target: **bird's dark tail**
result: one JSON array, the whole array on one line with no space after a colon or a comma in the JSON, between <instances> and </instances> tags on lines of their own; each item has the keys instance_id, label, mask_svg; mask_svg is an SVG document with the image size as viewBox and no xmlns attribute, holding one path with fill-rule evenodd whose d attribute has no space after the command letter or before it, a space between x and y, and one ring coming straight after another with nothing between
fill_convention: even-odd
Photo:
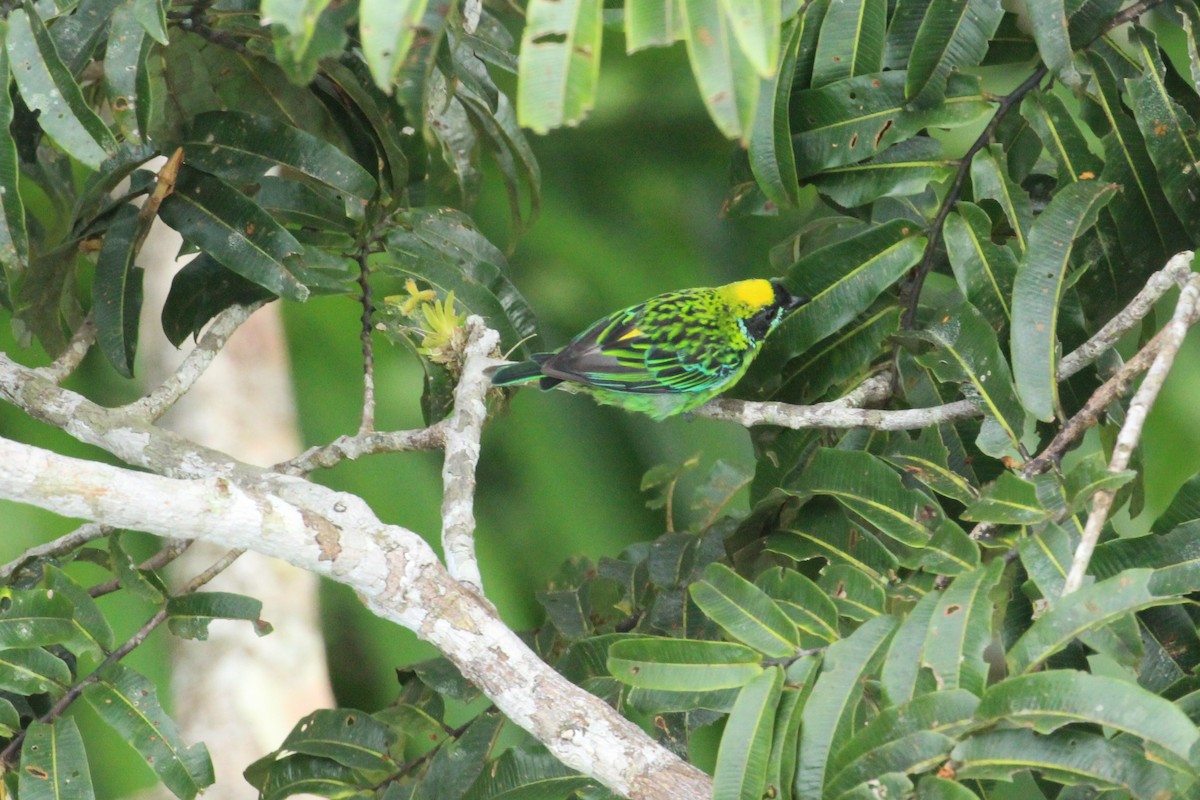
<instances>
[{"instance_id":1,"label":"bird's dark tail","mask_svg":"<svg viewBox=\"0 0 1200 800\"><path fill-rule=\"evenodd\" d=\"M508 386L523 383L532 379L542 377L541 366L538 361L530 360L489 369L488 374L494 386Z\"/></svg>"}]
</instances>

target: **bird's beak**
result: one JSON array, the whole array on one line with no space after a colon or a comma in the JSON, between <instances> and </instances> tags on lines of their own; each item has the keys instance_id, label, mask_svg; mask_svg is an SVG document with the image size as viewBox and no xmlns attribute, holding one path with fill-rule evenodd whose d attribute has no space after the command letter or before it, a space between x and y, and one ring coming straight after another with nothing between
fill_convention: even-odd
<instances>
[{"instance_id":1,"label":"bird's beak","mask_svg":"<svg viewBox=\"0 0 1200 800\"><path fill-rule=\"evenodd\" d=\"M793 294L780 283L772 281L774 287L776 303L786 312L790 311L810 302L811 298L800 295Z\"/></svg>"}]
</instances>

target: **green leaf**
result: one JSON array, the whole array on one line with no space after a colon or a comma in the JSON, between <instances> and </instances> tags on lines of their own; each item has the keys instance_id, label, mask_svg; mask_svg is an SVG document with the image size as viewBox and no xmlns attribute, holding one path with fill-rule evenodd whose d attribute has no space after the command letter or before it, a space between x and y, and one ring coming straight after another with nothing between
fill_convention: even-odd
<instances>
[{"instance_id":1,"label":"green leaf","mask_svg":"<svg viewBox=\"0 0 1200 800\"><path fill-rule=\"evenodd\" d=\"M906 69L912 57L912 52L917 32L924 19L927 9L933 0L896 0L885 42L884 67L891 70Z\"/></svg>"},{"instance_id":2,"label":"green leaf","mask_svg":"<svg viewBox=\"0 0 1200 800\"><path fill-rule=\"evenodd\" d=\"M1008 175L1007 156L998 144L977 153L971 164L971 181L976 202L987 199L994 200L1001 208L1013 229L1015 236L1016 251L1018 255L1025 251L1033 216L1029 195Z\"/></svg>"},{"instance_id":3,"label":"green leaf","mask_svg":"<svg viewBox=\"0 0 1200 800\"><path fill-rule=\"evenodd\" d=\"M831 4L822 22L814 63L812 86L816 88L844 79L878 72L882 70L887 9L886 0L847 0Z\"/></svg>"},{"instance_id":4,"label":"green leaf","mask_svg":"<svg viewBox=\"0 0 1200 800\"><path fill-rule=\"evenodd\" d=\"M693 600L705 614L724 630L728 636L758 650L769 657L784 658L794 655L799 645L795 625L770 596L723 564L714 562L705 569L703 580L689 585L689 591Z\"/></svg>"},{"instance_id":5,"label":"green leaf","mask_svg":"<svg viewBox=\"0 0 1200 800\"><path fill-rule=\"evenodd\" d=\"M352 709L321 709L306 716L297 723L281 745L281 750L329 759L347 767L363 770L391 770L397 766L389 753L389 749L397 738L396 732L367 713Z\"/></svg>"},{"instance_id":6,"label":"green leaf","mask_svg":"<svg viewBox=\"0 0 1200 800\"><path fill-rule=\"evenodd\" d=\"M25 208L19 193L20 173L15 139L11 136L0 137L0 305L12 308L11 290L26 267L29 256L29 243L25 220ZM0 94L0 129L8 131L13 120L14 112L13 98L7 91ZM0 47L0 85L9 86L11 73L7 49ZM8 21L0 19L0 39L8 39Z\"/></svg>"},{"instance_id":7,"label":"green leaf","mask_svg":"<svg viewBox=\"0 0 1200 800\"><path fill-rule=\"evenodd\" d=\"M887 575L899 565L896 556L880 543L876 536L851 520L840 509L814 510L813 513L802 515L786 529L767 538L766 548L799 561L822 557L830 563L845 563L881 582L887 580Z\"/></svg>"},{"instance_id":8,"label":"green leaf","mask_svg":"<svg viewBox=\"0 0 1200 800\"><path fill-rule=\"evenodd\" d=\"M713 800L760 800L765 787L767 764L771 748L774 722L784 680L784 671L778 667L770 667L742 688L726 723L718 752L713 775Z\"/></svg>"},{"instance_id":9,"label":"green leaf","mask_svg":"<svg viewBox=\"0 0 1200 800\"><path fill-rule=\"evenodd\" d=\"M548 753L541 749L532 751L514 748L506 752L498 759L487 767L462 800L551 800L568 797L574 793L594 784L593 780L576 772Z\"/></svg>"},{"instance_id":10,"label":"green leaf","mask_svg":"<svg viewBox=\"0 0 1200 800\"><path fill-rule=\"evenodd\" d=\"M1200 224L1200 205L1194 200L1200 193L1200 175L1192 166L1200 161L1200 144L1198 140L1196 122L1172 95L1165 84L1165 69L1155 36L1145 28L1134 26L1131 41L1142 64L1142 76L1126 82L1134 115L1170 206L1188 231L1195 231Z\"/></svg>"},{"instance_id":11,"label":"green leaf","mask_svg":"<svg viewBox=\"0 0 1200 800\"><path fill-rule=\"evenodd\" d=\"M0 734L6 738L10 738L14 736L21 730L20 717L19 713L13 703L7 699L0 697Z\"/></svg>"},{"instance_id":12,"label":"green leaf","mask_svg":"<svg viewBox=\"0 0 1200 800\"><path fill-rule=\"evenodd\" d=\"M163 220L227 268L277 295L302 301L308 297L309 290L296 276L291 260L304 251L299 242L260 207L221 180L184 165L180 170L174 192L163 201L159 213Z\"/></svg>"},{"instance_id":13,"label":"green leaf","mask_svg":"<svg viewBox=\"0 0 1200 800\"><path fill-rule=\"evenodd\" d=\"M485 713L474 719L462 735L439 748L430 761L428 769L412 795L412 800L444 800L461 797L476 780L490 760L490 756L497 744L497 739L505 719L498 713Z\"/></svg>"},{"instance_id":14,"label":"green leaf","mask_svg":"<svg viewBox=\"0 0 1200 800\"><path fill-rule=\"evenodd\" d=\"M140 234L153 218L140 225L138 209L127 204L120 207L108 228L97 259L95 279L93 286L93 311L100 348L110 363L123 377L132 378L142 300L142 274L135 265Z\"/></svg>"},{"instance_id":15,"label":"green leaf","mask_svg":"<svg viewBox=\"0 0 1200 800\"><path fill-rule=\"evenodd\" d=\"M271 29L275 60L294 84L303 85L312 81L322 60L336 58L341 55L347 38L346 30L356 8L355 4L334 3L329 0L264 0L261 10L262 17L272 21Z\"/></svg>"},{"instance_id":16,"label":"green leaf","mask_svg":"<svg viewBox=\"0 0 1200 800\"><path fill-rule=\"evenodd\" d=\"M1012 251L991 241L991 222L984 210L972 203L961 201L956 204L956 212L947 216L944 231L944 238L951 266L960 290L969 303L979 310L994 330L1001 330L1009 324L1011 315L1009 300L1017 267L1017 261Z\"/></svg>"},{"instance_id":17,"label":"green leaf","mask_svg":"<svg viewBox=\"0 0 1200 800\"><path fill-rule=\"evenodd\" d=\"M0 649L0 689L23 695L47 693L53 698L61 697L68 689L71 682L71 670L62 659L41 648Z\"/></svg>"},{"instance_id":18,"label":"green leaf","mask_svg":"<svg viewBox=\"0 0 1200 800\"><path fill-rule=\"evenodd\" d=\"M860 516L888 536L912 547L922 547L928 542L932 530L942 518L941 510L932 498L919 491L905 488L898 474L880 459L866 452L822 448L817 450L809 466L796 483L796 491L830 495L849 510Z\"/></svg>"},{"instance_id":19,"label":"green leaf","mask_svg":"<svg viewBox=\"0 0 1200 800\"><path fill-rule=\"evenodd\" d=\"M138 7L145 4L137 0L126 0L114 10L109 27L104 60L104 86L109 108L123 139L140 144L144 139L138 116L138 81L147 68L147 58L154 43L139 18Z\"/></svg>"},{"instance_id":20,"label":"green leaf","mask_svg":"<svg viewBox=\"0 0 1200 800\"><path fill-rule=\"evenodd\" d=\"M943 518L938 525L933 536L925 547L916 551L917 559L901 558L902 563L906 566L924 568L926 572L950 577L964 574L977 568L980 562L979 547L957 523L952 520Z\"/></svg>"},{"instance_id":21,"label":"green leaf","mask_svg":"<svg viewBox=\"0 0 1200 800\"><path fill-rule=\"evenodd\" d=\"M49 32L33 7L14 9L8 16L8 29L5 42L13 76L23 99L30 109L39 112L38 123L50 138L69 155L95 171L116 149L116 141L100 117L95 113L57 51Z\"/></svg>"},{"instance_id":22,"label":"green leaf","mask_svg":"<svg viewBox=\"0 0 1200 800\"><path fill-rule=\"evenodd\" d=\"M842 564L834 564L826 567L822 572L818 584L832 599L840 615L856 621L866 621L884 613L886 597L882 586L866 574L848 565Z\"/></svg>"},{"instance_id":23,"label":"green leaf","mask_svg":"<svg viewBox=\"0 0 1200 800\"><path fill-rule=\"evenodd\" d=\"M170 291L162 309L161 322L165 335L174 346L179 347L190 336L197 335L212 318L225 309L236 304L249 304L275 296L260 285L226 268L206 253L201 253L181 269L173 278Z\"/></svg>"},{"instance_id":24,"label":"green leaf","mask_svg":"<svg viewBox=\"0 0 1200 800\"><path fill-rule=\"evenodd\" d=\"M762 77L769 78L778 73L781 30L781 4L773 0L720 0L730 22L734 37L743 54Z\"/></svg>"},{"instance_id":25,"label":"green leaf","mask_svg":"<svg viewBox=\"0 0 1200 800\"><path fill-rule=\"evenodd\" d=\"M1148 760L1143 748L1130 739L1106 739L1102 734L1071 731L1061 731L1045 737L1026 730L998 729L977 734L957 746L950 755L957 762L956 777L959 781L975 779L992 779L1011 780L1014 774L1032 769L1051 780L1069 785L1085 785L1103 789L1126 789L1137 800L1149 800L1175 796L1167 769Z\"/></svg>"},{"instance_id":26,"label":"green leaf","mask_svg":"<svg viewBox=\"0 0 1200 800\"><path fill-rule=\"evenodd\" d=\"M631 686L674 691L707 691L741 687L761 673L761 653L742 645L722 642L646 637L615 642L609 650L607 666L613 676Z\"/></svg>"},{"instance_id":27,"label":"green leaf","mask_svg":"<svg viewBox=\"0 0 1200 800\"><path fill-rule=\"evenodd\" d=\"M692 0L678 5L684 24L685 42L694 77L710 115L720 131L726 136L748 142L752 135L760 87L760 77L735 40L731 22L722 5L729 0Z\"/></svg>"},{"instance_id":28,"label":"green leaf","mask_svg":"<svg viewBox=\"0 0 1200 800\"><path fill-rule=\"evenodd\" d=\"M963 394L983 410L987 420L1001 431L994 442L988 434L986 426L977 443L988 455L999 456L1019 452L1025 423L1025 415L1017 396L1008 364L1002 352L995 331L979 310L966 302L955 306L935 309L934 318L913 335L938 346L933 352L918 358L918 363L931 369L940 381L961 383Z\"/></svg>"},{"instance_id":29,"label":"green leaf","mask_svg":"<svg viewBox=\"0 0 1200 800\"><path fill-rule=\"evenodd\" d=\"M756 182L768 199L778 208L792 208L797 206L799 190L789 119L789 109L792 92L792 77L796 72L797 50L805 32L805 26L811 24L808 14L804 14L784 26L784 47L782 61L770 77L763 80L759 90L756 115L747 148L749 163Z\"/></svg>"},{"instance_id":30,"label":"green leaf","mask_svg":"<svg viewBox=\"0 0 1200 800\"><path fill-rule=\"evenodd\" d=\"M113 632L104 614L86 589L58 567L48 565L44 566L44 582L51 595L63 596L72 606L73 621L80 634L77 645L67 644L68 648L74 650L79 647L97 654L106 653L112 649L115 643Z\"/></svg>"},{"instance_id":31,"label":"green leaf","mask_svg":"<svg viewBox=\"0 0 1200 800\"><path fill-rule=\"evenodd\" d=\"M751 370L758 375L778 374L786 362L844 326L868 308L880 294L897 281L921 257L926 241L912 226L902 221L894 221L838 243L819 249L799 260L788 272L789 287L811 298L810 302L787 317L767 340Z\"/></svg>"},{"instance_id":32,"label":"green leaf","mask_svg":"<svg viewBox=\"0 0 1200 800\"><path fill-rule=\"evenodd\" d=\"M167 601L168 625L172 633L183 638L205 640L208 636L208 625L216 619L245 620L250 622L258 636L263 636L271 632L271 626L259 618L263 604L257 599L238 594L223 592L193 592L188 594L172 596Z\"/></svg>"},{"instance_id":33,"label":"green leaf","mask_svg":"<svg viewBox=\"0 0 1200 800\"><path fill-rule=\"evenodd\" d=\"M1034 484L1008 471L1000 474L994 482L984 487L982 496L965 510L961 517L966 520L1018 525L1030 525L1045 521L1052 516L1052 512L1044 506L1038 497Z\"/></svg>"},{"instance_id":34,"label":"green leaf","mask_svg":"<svg viewBox=\"0 0 1200 800\"><path fill-rule=\"evenodd\" d=\"M1061 409L1058 394L1058 319L1073 243L1094 224L1099 211L1114 195L1115 187L1095 181L1071 183L1059 191L1031 227L1027 250L1018 266L1013 293L1011 354L1018 395L1026 409L1040 420L1052 420Z\"/></svg>"},{"instance_id":35,"label":"green leaf","mask_svg":"<svg viewBox=\"0 0 1200 800\"><path fill-rule=\"evenodd\" d=\"M844 207L855 207L869 203L881 197L918 194L924 191L930 182L940 182L950 177L955 171L955 162L941 157L942 149L938 141L928 137L918 136L896 144L874 157L855 164L827 169L810 180L820 192Z\"/></svg>"},{"instance_id":36,"label":"green leaf","mask_svg":"<svg viewBox=\"0 0 1200 800\"><path fill-rule=\"evenodd\" d=\"M1009 678L988 689L977 711L980 720L1003 721L1029 727L1042 734L1051 733L1068 724L1095 724L1137 736L1178 758L1177 764L1187 771L1190 749L1200 738L1200 732L1183 711L1173 703L1129 681L1083 672L1064 670L1052 670Z\"/></svg>"},{"instance_id":37,"label":"green leaf","mask_svg":"<svg viewBox=\"0 0 1200 800\"><path fill-rule=\"evenodd\" d=\"M935 688L928 670L923 671L924 653L928 638L927 632L932 620L935 608L940 604L942 595L936 592L929 592L922 597L903 620L893 638L882 667L881 684L884 696L892 706L898 706Z\"/></svg>"},{"instance_id":38,"label":"green leaf","mask_svg":"<svg viewBox=\"0 0 1200 800\"><path fill-rule=\"evenodd\" d=\"M187 747L183 743L174 724L160 706L154 685L143 676L118 662L109 666L99 682L88 686L84 691L84 696L100 716L120 737L143 757L166 787L182 800L190 800L214 781L212 765L204 744L200 743Z\"/></svg>"},{"instance_id":39,"label":"green leaf","mask_svg":"<svg viewBox=\"0 0 1200 800\"><path fill-rule=\"evenodd\" d=\"M953 738L931 731L917 731L883 744L852 762L843 769L833 775L826 785L829 796L842 797L847 792L870 783L876 786L881 776L894 773L918 773L926 771L945 761L955 742Z\"/></svg>"},{"instance_id":40,"label":"green leaf","mask_svg":"<svg viewBox=\"0 0 1200 800\"><path fill-rule=\"evenodd\" d=\"M956 781L932 775L926 775L918 782L917 795L922 800L976 800L977 795L965 786Z\"/></svg>"},{"instance_id":41,"label":"green leaf","mask_svg":"<svg viewBox=\"0 0 1200 800\"><path fill-rule=\"evenodd\" d=\"M1104 166L1099 158L1090 151L1086 140L1075 118L1057 95L1051 92L1030 92L1021 105L1021 114L1027 120L1042 142L1046 152L1052 157L1057 165L1057 179L1059 188L1075 181L1096 179Z\"/></svg>"},{"instance_id":42,"label":"green leaf","mask_svg":"<svg viewBox=\"0 0 1200 800\"><path fill-rule=\"evenodd\" d=\"M798 749L801 715L800 711L808 697L813 683L811 678L820 663L815 657L808 657L792 664L787 673L787 681L798 684L800 688L784 685L776 711L762 796L784 800L791 800ZM798 669L806 670L793 678Z\"/></svg>"},{"instance_id":43,"label":"green leaf","mask_svg":"<svg viewBox=\"0 0 1200 800\"><path fill-rule=\"evenodd\" d=\"M972 122L991 110L991 105L982 93L977 78L957 73L950 76L945 103L928 110L909 110L905 108L904 84L906 75L905 71L891 71L850 78L798 93L791 104L793 141L796 151L797 174L802 178L812 176L829 168L862 161L928 127L955 127Z\"/></svg>"},{"instance_id":44,"label":"green leaf","mask_svg":"<svg viewBox=\"0 0 1200 800\"><path fill-rule=\"evenodd\" d=\"M821 673L803 710L799 760L795 785L799 797L820 797L826 782L830 756L835 742L843 742L854 724L855 714L863 694L864 680L873 670L875 664L882 655L896 624L894 618L882 616L866 622L848 637L833 644L828 648Z\"/></svg>"},{"instance_id":45,"label":"green leaf","mask_svg":"<svg viewBox=\"0 0 1200 800\"><path fill-rule=\"evenodd\" d=\"M419 25L424 15L428 0L360 0L359 15L359 26L363 55L377 86L387 92L403 65L411 47Z\"/></svg>"},{"instance_id":46,"label":"green leaf","mask_svg":"<svg viewBox=\"0 0 1200 800\"><path fill-rule=\"evenodd\" d=\"M1070 87L1078 87L1082 80L1073 62L1074 55L1071 48L1071 38L1069 32L1065 0L1043 0L1032 5L1029 10L1029 17L1033 35L1043 62L1063 83Z\"/></svg>"},{"instance_id":47,"label":"green leaf","mask_svg":"<svg viewBox=\"0 0 1200 800\"><path fill-rule=\"evenodd\" d=\"M1057 597L1062 594L1062 589L1072 561L1073 550L1069 534L1060 526L1050 523L1037 532L1022 538L1018 545L1021 562L1029 576L1045 598Z\"/></svg>"},{"instance_id":48,"label":"green leaf","mask_svg":"<svg viewBox=\"0 0 1200 800\"><path fill-rule=\"evenodd\" d=\"M1009 672L1014 675L1032 672L1050 657L1064 648L1075 638L1101 627L1128 613L1156 606L1174 604L1181 599L1161 592L1154 584L1155 571L1146 569L1130 569L1057 599L1048 611L1036 619L1012 646L1006 656Z\"/></svg>"},{"instance_id":49,"label":"green leaf","mask_svg":"<svg viewBox=\"0 0 1200 800\"><path fill-rule=\"evenodd\" d=\"M983 62L984 65L1017 63L1031 61L1038 53L1037 46L1027 28L1023 24L1018 14L1006 11L999 25L989 41L987 54Z\"/></svg>"},{"instance_id":50,"label":"green leaf","mask_svg":"<svg viewBox=\"0 0 1200 800\"><path fill-rule=\"evenodd\" d=\"M882 459L935 492L965 505L972 503L979 497L979 491L968 479L951 468L949 451L942 439L938 430L934 428L924 428L916 440L910 439L907 433L899 432L890 438L887 450L879 455Z\"/></svg>"},{"instance_id":51,"label":"green leaf","mask_svg":"<svg viewBox=\"0 0 1200 800\"><path fill-rule=\"evenodd\" d=\"M257 179L273 168L282 168L305 176L362 201L370 200L377 191L377 183L364 168L334 145L300 129L265 116L235 111L213 111L200 114L194 118L183 146L191 166L235 183ZM347 210L356 211L351 216L362 216L362 203L347 201Z\"/></svg>"},{"instance_id":52,"label":"green leaf","mask_svg":"<svg viewBox=\"0 0 1200 800\"><path fill-rule=\"evenodd\" d=\"M542 134L563 124L578 124L592 107L598 82L602 36L601 16L602 4L596 0L531 0L527 7L519 60L517 114L520 124Z\"/></svg>"},{"instance_id":53,"label":"green leaf","mask_svg":"<svg viewBox=\"0 0 1200 800\"><path fill-rule=\"evenodd\" d=\"M1200 518L1200 473L1196 473L1186 480L1178 489L1172 498L1168 506L1153 523L1151 530L1156 534L1166 533L1184 524Z\"/></svg>"},{"instance_id":54,"label":"green leaf","mask_svg":"<svg viewBox=\"0 0 1200 800\"><path fill-rule=\"evenodd\" d=\"M832 600L813 581L796 571L779 567L774 567L760 574L754 583L773 599L799 630L827 643L835 641L839 638L837 622L837 609Z\"/></svg>"},{"instance_id":55,"label":"green leaf","mask_svg":"<svg viewBox=\"0 0 1200 800\"><path fill-rule=\"evenodd\" d=\"M989 39L996 30L1004 14L998 0L933 0L927 7L913 43L906 81L906 97L913 108L923 109L932 108L943 100L949 75L962 68L976 66L982 61L988 49Z\"/></svg>"},{"instance_id":56,"label":"green leaf","mask_svg":"<svg viewBox=\"0 0 1200 800\"><path fill-rule=\"evenodd\" d=\"M895 305L885 305L878 312L861 317L849 326L827 338L818 346L807 351L803 359L798 359L788 366L786 376L775 396L782 399L811 401L822 398L835 386L856 385L869 375L872 363L884 353L888 338L899 330L900 311Z\"/></svg>"},{"instance_id":57,"label":"green leaf","mask_svg":"<svg viewBox=\"0 0 1200 800\"><path fill-rule=\"evenodd\" d=\"M244 772L245 779L258 790L262 800L279 800L298 794L309 796L315 795L333 798L363 797L365 787L361 785L361 777L357 772L327 759L303 755L291 755L276 759L273 754L251 765Z\"/></svg>"},{"instance_id":58,"label":"green leaf","mask_svg":"<svg viewBox=\"0 0 1200 800\"><path fill-rule=\"evenodd\" d=\"M18 589L3 586L0 590L0 648L23 648L62 643L72 643L80 647L79 630L73 619L74 609L69 599L61 593L46 589Z\"/></svg>"},{"instance_id":59,"label":"green leaf","mask_svg":"<svg viewBox=\"0 0 1200 800\"><path fill-rule=\"evenodd\" d=\"M625 0L625 31L628 54L650 47L666 46L683 37L681 15L675 0Z\"/></svg>"},{"instance_id":60,"label":"green leaf","mask_svg":"<svg viewBox=\"0 0 1200 800\"><path fill-rule=\"evenodd\" d=\"M987 681L989 667L983 652L992 640L991 621L994 604L989 596L1001 579L1005 565L1004 559L996 558L983 567L957 577L943 593L930 619L923 662L932 672L940 689L964 688L976 695L982 695Z\"/></svg>"},{"instance_id":61,"label":"green leaf","mask_svg":"<svg viewBox=\"0 0 1200 800\"><path fill-rule=\"evenodd\" d=\"M83 741L74 719L60 716L51 725L34 720L30 724L21 748L19 775L19 793L22 800L59 800L64 797L73 800L88 800L95 796Z\"/></svg>"},{"instance_id":62,"label":"green leaf","mask_svg":"<svg viewBox=\"0 0 1200 800\"><path fill-rule=\"evenodd\" d=\"M830 763L832 770L842 771L890 742L903 739L916 733L930 732L949 737L956 737L978 724L974 717L980 699L964 689L950 689L923 695L909 702L883 709L837 751Z\"/></svg>"}]
</instances>

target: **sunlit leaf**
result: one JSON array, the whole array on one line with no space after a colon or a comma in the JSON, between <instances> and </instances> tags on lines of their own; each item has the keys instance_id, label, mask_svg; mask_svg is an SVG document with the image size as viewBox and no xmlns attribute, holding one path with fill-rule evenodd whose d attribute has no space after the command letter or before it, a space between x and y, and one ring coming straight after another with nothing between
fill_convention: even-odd
<instances>
[{"instance_id":1,"label":"sunlit leaf","mask_svg":"<svg viewBox=\"0 0 1200 800\"><path fill-rule=\"evenodd\" d=\"M955 171L955 162L942 157L941 144L932 138L919 136L898 143L874 157L859 163L827 169L812 178L811 182L822 193L840 205L850 208L866 204L884 196L919 194L932 182L940 182L950 177Z\"/></svg>"},{"instance_id":2,"label":"sunlit leaf","mask_svg":"<svg viewBox=\"0 0 1200 800\"><path fill-rule=\"evenodd\" d=\"M684 19L685 41L693 73L710 116L724 135L746 141L750 139L756 114L761 81L755 67L746 57L735 39L731 22L722 6L722 0L693 0L678 6Z\"/></svg>"},{"instance_id":3,"label":"sunlit leaf","mask_svg":"<svg viewBox=\"0 0 1200 800\"><path fill-rule=\"evenodd\" d=\"M703 579L688 586L692 598L704 613L721 627L728 636L756 649L770 657L786 657L794 654L798 646L795 625L770 596L723 564L713 563L706 568Z\"/></svg>"},{"instance_id":4,"label":"sunlit leaf","mask_svg":"<svg viewBox=\"0 0 1200 800\"><path fill-rule=\"evenodd\" d=\"M593 106L599 73L601 44L601 4L595 0L533 0L528 4L521 45L517 102L517 115L521 124L541 133L564 124L577 124Z\"/></svg>"},{"instance_id":5,"label":"sunlit leaf","mask_svg":"<svg viewBox=\"0 0 1200 800\"><path fill-rule=\"evenodd\" d=\"M989 595L1000 581L1005 564L1003 559L997 558L986 565L954 579L942 595L930 619L923 662L932 672L939 688L952 689L963 688L978 696L983 694L990 668L984 657L984 650L993 640L990 624L994 604Z\"/></svg>"},{"instance_id":6,"label":"sunlit leaf","mask_svg":"<svg viewBox=\"0 0 1200 800\"><path fill-rule=\"evenodd\" d=\"M1073 62L1074 55L1072 51L1065 0L1043 0L1031 5L1029 16L1033 35L1043 62L1065 84L1072 87L1080 85L1081 80L1080 75Z\"/></svg>"},{"instance_id":7,"label":"sunlit leaf","mask_svg":"<svg viewBox=\"0 0 1200 800\"><path fill-rule=\"evenodd\" d=\"M991 239L991 221L981 207L961 200L956 206L956 212L947 216L943 234L951 266L960 290L969 302L981 312L994 329L1001 330L1008 325L1011 313L1009 305L1012 286L1017 266L1017 260L1009 248L995 244Z\"/></svg>"},{"instance_id":8,"label":"sunlit leaf","mask_svg":"<svg viewBox=\"0 0 1200 800\"><path fill-rule=\"evenodd\" d=\"M882 69L887 8L886 0L844 0L831 3L822 23L813 68L812 87L817 88L847 78L878 72Z\"/></svg>"},{"instance_id":9,"label":"sunlit leaf","mask_svg":"<svg viewBox=\"0 0 1200 800\"><path fill-rule=\"evenodd\" d=\"M767 762L771 747L775 715L784 679L784 671L778 667L770 667L742 688L726 723L713 774L713 800L758 800L762 796L766 779Z\"/></svg>"},{"instance_id":10,"label":"sunlit leaf","mask_svg":"<svg viewBox=\"0 0 1200 800\"><path fill-rule=\"evenodd\" d=\"M928 6L914 40L906 81L906 95L913 108L930 108L943 100L949 75L962 68L974 66L980 63L988 49L988 42L1000 22L1003 13L999 0L932 0Z\"/></svg>"},{"instance_id":11,"label":"sunlit leaf","mask_svg":"<svg viewBox=\"0 0 1200 800\"><path fill-rule=\"evenodd\" d=\"M399 72L415 36L415 29L423 17L428 0L361 0L359 10L359 29L364 56L377 86L386 91Z\"/></svg>"},{"instance_id":12,"label":"sunlit leaf","mask_svg":"<svg viewBox=\"0 0 1200 800\"><path fill-rule=\"evenodd\" d=\"M89 800L95 796L83 741L74 719L67 717L59 717L49 724L35 720L31 722L21 749L19 775L19 792L22 800L60 800L65 797L74 800Z\"/></svg>"},{"instance_id":13,"label":"sunlit leaf","mask_svg":"<svg viewBox=\"0 0 1200 800\"><path fill-rule=\"evenodd\" d=\"M646 637L615 642L609 650L608 667L613 676L632 686L680 691L703 691L741 687L762 672L761 654L750 648L734 643Z\"/></svg>"}]
</instances>

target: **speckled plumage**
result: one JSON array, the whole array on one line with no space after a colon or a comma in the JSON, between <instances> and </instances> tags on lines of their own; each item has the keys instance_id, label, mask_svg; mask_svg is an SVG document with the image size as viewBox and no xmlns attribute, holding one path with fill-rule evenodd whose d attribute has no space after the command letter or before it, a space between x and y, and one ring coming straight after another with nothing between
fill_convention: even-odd
<instances>
[{"instance_id":1,"label":"speckled plumage","mask_svg":"<svg viewBox=\"0 0 1200 800\"><path fill-rule=\"evenodd\" d=\"M767 336L789 311L806 302L784 289L777 281L754 279L712 288L693 288L665 293L597 320L556 353L535 353L530 361L500 367L491 373L493 385L506 386L538 379L544 391L566 381L579 385L600 403L618 406L660 419L698 407L736 383L746 371Z\"/></svg>"}]
</instances>

